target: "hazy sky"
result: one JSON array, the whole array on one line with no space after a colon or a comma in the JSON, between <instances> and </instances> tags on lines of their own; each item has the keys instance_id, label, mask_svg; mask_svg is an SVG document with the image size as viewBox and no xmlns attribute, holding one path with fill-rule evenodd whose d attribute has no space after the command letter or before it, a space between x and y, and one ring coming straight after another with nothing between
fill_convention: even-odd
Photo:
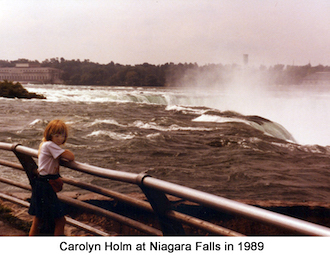
<instances>
[{"instance_id":1,"label":"hazy sky","mask_svg":"<svg viewBox=\"0 0 330 255\"><path fill-rule=\"evenodd\" d=\"M209 63L241 64L243 53L249 54L250 65L260 65L289 64L304 65L310 63L314 65L330 65L330 0L157 0L0 0L0 59L13 60L20 58L43 61L48 58L84 59L105 64L111 61L122 64L138 64L146 62L153 64L196 62L201 65Z\"/></svg>"}]
</instances>

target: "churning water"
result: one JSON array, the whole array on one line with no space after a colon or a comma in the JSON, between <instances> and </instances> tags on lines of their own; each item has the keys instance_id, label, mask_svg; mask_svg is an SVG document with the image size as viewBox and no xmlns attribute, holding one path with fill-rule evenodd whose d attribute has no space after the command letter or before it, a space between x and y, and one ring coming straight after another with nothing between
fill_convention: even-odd
<instances>
[{"instance_id":1,"label":"churning water","mask_svg":"<svg viewBox=\"0 0 330 255\"><path fill-rule=\"evenodd\" d=\"M28 91L44 94L47 100L36 100L0 99L0 141L10 143L17 142L37 150L45 127L49 121L55 118L64 119L70 127L70 135L66 147L74 152L77 161L111 169L138 173L145 171L155 177L233 199L307 201L330 202L330 144L329 127L330 91L327 87L317 90L306 87L273 87L266 91L259 88L244 91L210 89L206 90L188 89L182 90L170 89L50 85L26 85ZM124 192L133 192L134 188L118 182L107 181L74 172L64 168L61 175L75 178ZM13 171L1 166L0 176L13 175ZM26 182L24 174L15 172L15 178ZM4 153L2 157L14 159L10 154ZM7 185L1 184L0 189L9 189Z\"/></svg>"}]
</instances>

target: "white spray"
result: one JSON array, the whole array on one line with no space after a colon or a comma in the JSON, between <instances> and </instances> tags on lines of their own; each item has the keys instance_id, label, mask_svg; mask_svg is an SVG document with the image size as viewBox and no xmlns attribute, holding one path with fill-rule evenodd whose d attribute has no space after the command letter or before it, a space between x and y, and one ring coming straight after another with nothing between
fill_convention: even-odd
<instances>
[{"instance_id":1,"label":"white spray","mask_svg":"<svg viewBox=\"0 0 330 255\"><path fill-rule=\"evenodd\" d=\"M295 85L270 86L260 75L260 72L248 70L238 70L232 74L231 82L221 83L209 83L208 75L206 72L197 74L194 86L186 85L190 93L195 93L196 97L204 97L204 105L224 111L225 110L235 111L245 115L258 115L280 124L287 129L300 144L318 144L324 146L330 145L330 85L317 86ZM210 76L215 76L209 72Z\"/></svg>"}]
</instances>

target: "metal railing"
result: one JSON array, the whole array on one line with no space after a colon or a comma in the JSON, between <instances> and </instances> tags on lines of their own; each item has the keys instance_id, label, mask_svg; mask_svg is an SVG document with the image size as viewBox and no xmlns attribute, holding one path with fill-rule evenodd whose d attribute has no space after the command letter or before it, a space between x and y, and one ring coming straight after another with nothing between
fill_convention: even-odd
<instances>
[{"instance_id":1,"label":"metal railing","mask_svg":"<svg viewBox=\"0 0 330 255\"><path fill-rule=\"evenodd\" d=\"M171 195L189 201L193 202L205 207L251 219L254 221L274 226L301 235L326 236L330 236L330 228L326 227L277 213L200 191L154 178L144 173L138 174L112 170L81 163L74 161L70 162L66 161L61 161L61 165L74 170L88 174L122 182L138 185L148 199L148 202L134 198L124 194L94 185L63 177L63 181L68 184L109 197L146 211L155 213L159 221L161 230L149 226L145 224L102 208L59 194L58 196L60 200L66 203L97 214L107 217L145 233L149 235L185 235L184 229L182 224L191 226L205 231L211 234L230 236L242 236L242 234L236 232L186 214L181 213L172 209L169 201L166 195ZM4 160L0 160L0 165L6 166L26 172L30 179L37 167L33 159L38 157L36 150L20 145L0 142L0 149L14 152L21 164L11 162ZM21 188L31 190L30 186L0 177L0 181ZM9 200L10 198L0 195L1 198ZM90 227L87 231L94 232ZM71 224L78 225L76 221ZM105 233L94 233L103 235ZM85 227L80 225L81 228Z\"/></svg>"}]
</instances>

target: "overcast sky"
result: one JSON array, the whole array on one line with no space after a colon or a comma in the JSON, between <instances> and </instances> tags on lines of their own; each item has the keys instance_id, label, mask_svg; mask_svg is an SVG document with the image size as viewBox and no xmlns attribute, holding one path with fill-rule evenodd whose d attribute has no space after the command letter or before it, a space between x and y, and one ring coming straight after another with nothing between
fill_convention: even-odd
<instances>
[{"instance_id":1,"label":"overcast sky","mask_svg":"<svg viewBox=\"0 0 330 255\"><path fill-rule=\"evenodd\" d=\"M229 64L234 63L242 64L242 54L249 54L250 65L258 66L262 64L267 66L276 64L315 65L330 65L330 0L157 0L0 0L0 60L15 60L19 58L42 61L48 58L85 59L103 64L113 61L122 64L138 64L146 62L153 64L196 62L200 65L211 63Z\"/></svg>"}]
</instances>

